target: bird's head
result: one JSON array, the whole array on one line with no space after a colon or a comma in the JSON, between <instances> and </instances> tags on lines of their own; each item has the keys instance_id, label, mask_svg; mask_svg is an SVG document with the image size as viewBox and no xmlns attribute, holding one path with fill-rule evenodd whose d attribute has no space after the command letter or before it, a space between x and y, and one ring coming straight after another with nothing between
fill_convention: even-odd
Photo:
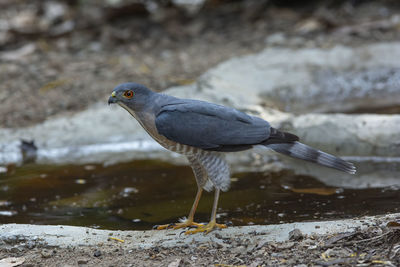
<instances>
[{"instance_id":1,"label":"bird's head","mask_svg":"<svg viewBox=\"0 0 400 267\"><path fill-rule=\"evenodd\" d=\"M153 92L143 85L135 83L130 82L128 83L124 83L119 85L114 88L111 95L108 100L108 104L112 104L116 103L126 109L130 112L133 111L133 112L142 111L149 103L151 95L155 93Z\"/></svg>"}]
</instances>

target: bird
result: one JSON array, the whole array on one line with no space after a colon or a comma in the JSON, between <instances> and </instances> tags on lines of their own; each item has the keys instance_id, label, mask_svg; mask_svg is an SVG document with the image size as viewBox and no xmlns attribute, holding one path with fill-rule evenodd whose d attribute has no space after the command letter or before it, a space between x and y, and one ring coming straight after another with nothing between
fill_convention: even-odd
<instances>
[{"instance_id":1,"label":"bird","mask_svg":"<svg viewBox=\"0 0 400 267\"><path fill-rule=\"evenodd\" d=\"M220 191L228 191L230 184L230 169L225 157L225 153L247 150L255 146L261 146L291 157L315 163L351 174L356 173L356 167L351 163L337 157L313 148L299 141L299 137L294 134L282 131L272 127L269 122L261 118L247 114L234 108L194 99L183 99L150 90L144 85L132 82L118 84L113 90L107 104L117 104L129 112L152 138L165 148L171 151L184 155L190 164L197 184L197 192L194 202L187 218L180 222L156 226L158 230L173 228L177 229L190 227L184 234L193 234L202 232L206 234L216 229L226 228L226 224L217 224L216 219L217 208ZM210 221L206 225L194 222L194 216L203 191L214 191L214 198Z\"/></svg>"}]
</instances>

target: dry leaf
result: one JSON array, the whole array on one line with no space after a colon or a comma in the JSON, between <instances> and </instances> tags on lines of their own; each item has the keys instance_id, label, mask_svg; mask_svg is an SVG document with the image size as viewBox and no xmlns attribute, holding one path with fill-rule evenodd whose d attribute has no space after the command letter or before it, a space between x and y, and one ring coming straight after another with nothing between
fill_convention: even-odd
<instances>
[{"instance_id":1,"label":"dry leaf","mask_svg":"<svg viewBox=\"0 0 400 267\"><path fill-rule=\"evenodd\" d=\"M327 196L328 195L332 195L337 193L338 189L336 188L288 188L292 191L296 193L314 194Z\"/></svg>"},{"instance_id":2,"label":"dry leaf","mask_svg":"<svg viewBox=\"0 0 400 267\"><path fill-rule=\"evenodd\" d=\"M396 229L400 229L400 223L396 221L392 221L388 222L386 226L392 228Z\"/></svg>"}]
</instances>

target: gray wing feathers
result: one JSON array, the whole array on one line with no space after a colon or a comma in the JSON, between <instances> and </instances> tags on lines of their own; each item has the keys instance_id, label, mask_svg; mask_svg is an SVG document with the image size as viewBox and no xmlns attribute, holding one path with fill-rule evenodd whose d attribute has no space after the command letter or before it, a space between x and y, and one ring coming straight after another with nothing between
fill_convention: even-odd
<instances>
[{"instance_id":1,"label":"gray wing feathers","mask_svg":"<svg viewBox=\"0 0 400 267\"><path fill-rule=\"evenodd\" d=\"M299 142L292 142L294 143L272 144L265 146L270 148L277 152L293 157L316 163L322 165L339 170L352 174L356 173L356 169L352 163L343 160L338 157L329 154L313 148Z\"/></svg>"},{"instance_id":2,"label":"gray wing feathers","mask_svg":"<svg viewBox=\"0 0 400 267\"><path fill-rule=\"evenodd\" d=\"M169 139L176 142L207 150L222 151L238 151L248 149L255 145L260 144L286 155L312 162L352 174L356 172L354 165L339 158L308 146L297 141L298 137L292 134L279 131L270 127L269 123L259 118L250 116L244 113L234 109L206 102L194 100L176 99L171 101L162 107L156 116L156 128L159 133Z\"/></svg>"},{"instance_id":3,"label":"gray wing feathers","mask_svg":"<svg viewBox=\"0 0 400 267\"><path fill-rule=\"evenodd\" d=\"M254 144L258 144L268 138L270 133L270 125L264 120L250 116L234 109L221 106L200 101L194 101L186 100L188 102L171 104L164 106L156 116L156 125L158 132L173 141L192 146L204 149L215 150L221 150L222 147L226 146L230 148L236 146L247 148Z\"/></svg>"}]
</instances>

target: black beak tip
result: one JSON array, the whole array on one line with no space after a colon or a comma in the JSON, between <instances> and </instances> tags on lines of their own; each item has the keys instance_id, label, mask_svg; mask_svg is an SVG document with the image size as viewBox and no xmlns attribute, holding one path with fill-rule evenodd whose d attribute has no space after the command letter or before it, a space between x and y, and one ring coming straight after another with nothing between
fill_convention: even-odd
<instances>
[{"instance_id":1,"label":"black beak tip","mask_svg":"<svg viewBox=\"0 0 400 267\"><path fill-rule=\"evenodd\" d=\"M116 102L114 97L110 96L108 100L108 105L114 104Z\"/></svg>"}]
</instances>

